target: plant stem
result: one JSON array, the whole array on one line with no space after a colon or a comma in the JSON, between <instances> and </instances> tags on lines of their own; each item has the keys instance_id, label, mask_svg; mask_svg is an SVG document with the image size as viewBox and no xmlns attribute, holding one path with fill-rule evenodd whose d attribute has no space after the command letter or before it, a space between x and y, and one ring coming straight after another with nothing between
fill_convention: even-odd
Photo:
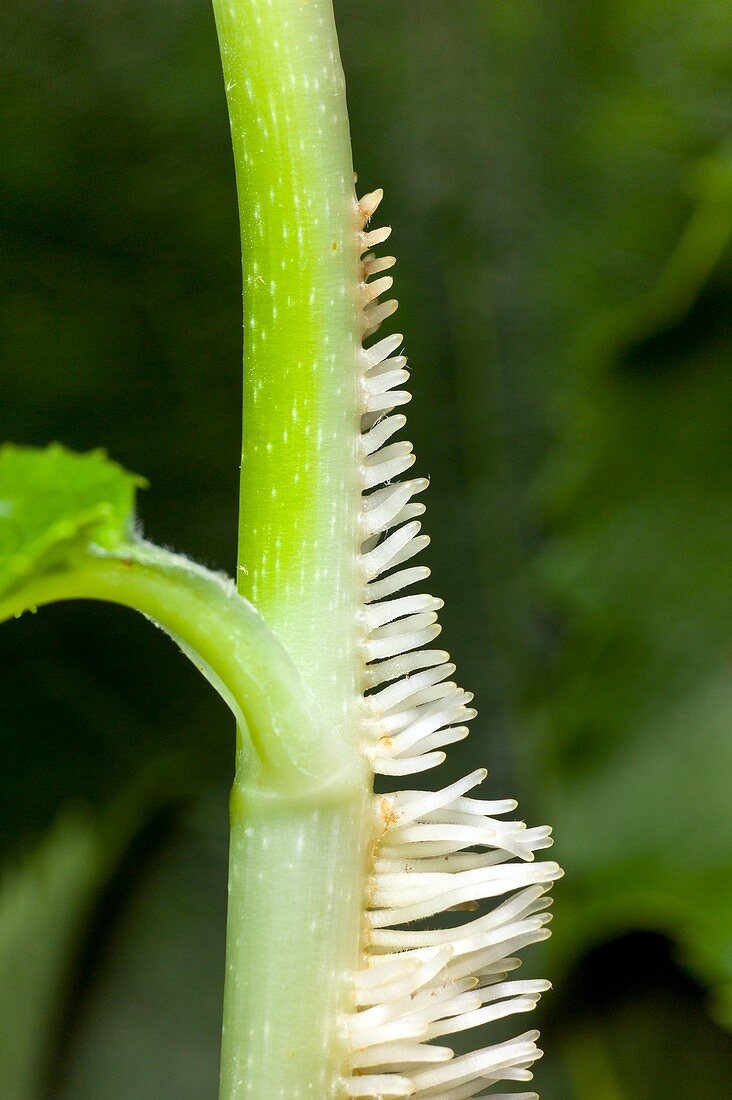
<instances>
[{"instance_id":1,"label":"plant stem","mask_svg":"<svg viewBox=\"0 0 732 1100\"><path fill-rule=\"evenodd\" d=\"M328 725L352 735L359 663L356 610L361 592L355 573L358 544L358 492L355 479L359 413L357 356L360 345L358 302L359 278L355 194L344 84L331 0L214 0L229 108L240 211L243 261L244 343L243 431L238 583L286 645Z\"/></svg>"},{"instance_id":2,"label":"plant stem","mask_svg":"<svg viewBox=\"0 0 732 1100\"><path fill-rule=\"evenodd\" d=\"M357 966L366 877L365 854L369 837L368 798L345 794L340 802L294 806L290 800L235 792L232 802L226 988L222 1054L221 1099L292 1100L339 1097L338 1083L346 1071L347 1049L339 1026L342 1014L352 1008L351 978Z\"/></svg>"},{"instance_id":3,"label":"plant stem","mask_svg":"<svg viewBox=\"0 0 732 1100\"><path fill-rule=\"evenodd\" d=\"M358 225L344 83L331 0L213 0L228 100L241 220L244 305L244 402L238 583L286 646L313 700L324 729L357 748L362 659L358 614L364 583L358 573L359 525L358 449L360 418L357 360L360 347ZM372 837L368 815L370 782L365 765L353 771L354 792L328 808L267 799L237 782L233 797L221 1100L339 1096L338 1079L349 1072L345 1041L338 1028L338 1012L347 1006L360 946L367 854Z\"/></svg>"}]
</instances>

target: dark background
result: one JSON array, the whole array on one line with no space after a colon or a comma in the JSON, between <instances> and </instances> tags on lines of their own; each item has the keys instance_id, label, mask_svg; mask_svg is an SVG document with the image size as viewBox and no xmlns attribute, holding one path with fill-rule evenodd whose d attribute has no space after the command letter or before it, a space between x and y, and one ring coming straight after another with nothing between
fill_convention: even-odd
<instances>
[{"instance_id":1,"label":"dark background","mask_svg":"<svg viewBox=\"0 0 732 1100\"><path fill-rule=\"evenodd\" d=\"M357 170L364 190L385 186L384 216L395 225L400 321L414 369L410 426L422 473L428 473L433 591L446 598L444 638L481 710L465 753L489 761L493 795L519 794L528 821L553 823L566 878L557 889L555 936L527 965L556 981L541 1018L547 1052L536 1079L544 1100L712 1100L732 1073L732 686L730 447L732 326L732 18L727 0L337 0ZM39 445L55 438L79 450L99 446L152 482L139 507L147 536L230 572L234 565L240 401L240 268L233 172L213 22L206 0L4 0L0 11L1 437ZM230 716L162 634L124 610L61 605L0 630L0 821L6 866L0 890L0 1096L9 1100L199 1100L216 1095L226 881L226 791L234 746Z\"/></svg>"}]
</instances>

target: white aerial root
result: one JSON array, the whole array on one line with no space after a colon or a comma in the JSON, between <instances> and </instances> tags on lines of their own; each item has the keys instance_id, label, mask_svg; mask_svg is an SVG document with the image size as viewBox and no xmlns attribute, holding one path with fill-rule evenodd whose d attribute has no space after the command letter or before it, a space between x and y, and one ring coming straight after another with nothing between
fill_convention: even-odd
<instances>
[{"instance_id":1,"label":"white aerial root","mask_svg":"<svg viewBox=\"0 0 732 1100\"><path fill-rule=\"evenodd\" d=\"M536 862L533 855L551 844L550 831L504 818L517 808L514 800L482 801L468 795L486 776L482 769L436 792L412 790L374 797L378 836L367 900L367 929L363 965L355 980L356 1011L346 1019L353 1073L342 1085L346 1096L370 1098L412 1097L454 1100L485 1095L495 1100L536 1100L536 1094L487 1092L497 1083L530 1081L530 1067L540 1056L536 1030L455 1058L452 1048L432 1041L534 1008L548 981L506 979L520 964L514 953L549 936L549 888L562 873L556 862ZM392 439L407 420L393 409L408 402L406 358L398 353L403 337L393 334L361 351L363 410L361 442L363 496L360 561L365 590L362 620L364 645L363 706L364 750L376 774L405 776L432 768L445 760L445 747L468 736L472 697L450 679L455 670L446 652L428 648L440 633L437 616L442 600L404 592L430 575L427 568L408 564L430 541L419 531L424 505L414 499L428 487L425 477L398 481L414 463L412 445ZM378 258L369 250L387 239L390 229L365 230L383 195L379 190L360 199L362 270L362 332L366 339L397 309L396 301L379 302L393 280L381 274L395 265L394 257ZM450 911L477 912L487 900L493 907L458 925L449 917L444 927L404 927Z\"/></svg>"}]
</instances>

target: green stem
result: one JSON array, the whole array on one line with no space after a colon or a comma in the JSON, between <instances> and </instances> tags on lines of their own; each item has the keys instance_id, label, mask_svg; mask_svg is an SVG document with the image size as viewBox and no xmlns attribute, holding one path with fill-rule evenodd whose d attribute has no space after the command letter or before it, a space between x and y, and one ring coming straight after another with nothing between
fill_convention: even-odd
<instances>
[{"instance_id":1,"label":"green stem","mask_svg":"<svg viewBox=\"0 0 732 1100\"><path fill-rule=\"evenodd\" d=\"M357 749L362 656L358 615L364 581L358 574L359 528L358 449L360 420L358 356L360 348L358 223L344 83L331 0L213 0L228 100L241 220L244 306L244 402L238 583L285 645L328 730ZM351 1070L337 1014L353 1000L350 978L358 962L370 828L368 816L370 781L363 766L355 793L331 808L296 806L236 790L233 801L221 1100L340 1097L339 1079Z\"/></svg>"},{"instance_id":2,"label":"green stem","mask_svg":"<svg viewBox=\"0 0 732 1100\"><path fill-rule=\"evenodd\" d=\"M351 978L357 967L371 826L367 793L363 788L360 796L344 795L340 802L294 806L289 800L264 794L236 794L232 801L226 983L220 1100L273 1100L277 1097L298 1100L342 1097L338 1084L349 1071L347 1043L340 1024L344 1013L353 1010Z\"/></svg>"},{"instance_id":3,"label":"green stem","mask_svg":"<svg viewBox=\"0 0 732 1100\"><path fill-rule=\"evenodd\" d=\"M32 578L20 589L7 595L0 605L0 621L52 602L77 598L105 600L136 609L148 616L171 635L222 694L249 735L251 746L239 739L237 768L240 779L302 794L344 784L354 768L353 753L331 736L325 739L291 659L255 609L237 594L230 583L184 558L145 543L135 543L113 554L87 552L67 567Z\"/></svg>"},{"instance_id":4,"label":"green stem","mask_svg":"<svg viewBox=\"0 0 732 1100\"><path fill-rule=\"evenodd\" d=\"M329 726L353 737L360 662L357 614L358 491L356 484L359 405L357 358L360 342L358 295L359 279L356 208L345 90L331 0L214 0L229 108L241 221L244 305L244 400L238 583L285 644Z\"/></svg>"}]
</instances>

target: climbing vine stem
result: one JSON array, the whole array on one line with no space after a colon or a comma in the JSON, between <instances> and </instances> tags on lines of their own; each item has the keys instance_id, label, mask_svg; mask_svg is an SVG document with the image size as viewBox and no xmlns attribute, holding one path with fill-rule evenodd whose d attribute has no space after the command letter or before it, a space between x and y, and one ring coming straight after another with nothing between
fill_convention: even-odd
<instances>
[{"instance_id":1,"label":"climbing vine stem","mask_svg":"<svg viewBox=\"0 0 732 1100\"><path fill-rule=\"evenodd\" d=\"M344 83L331 0L214 0L232 134L242 236L244 317L244 392L238 584L286 646L326 730L357 751L361 654L357 612L364 588L357 571L359 493L357 451L360 417L357 358L360 349L358 228ZM234 787L221 1099L332 1096L349 1067L339 1019L348 1008L359 953L370 827L370 775L360 762L354 764L351 790L343 784L341 802L325 808L252 790L246 780Z\"/></svg>"}]
</instances>

